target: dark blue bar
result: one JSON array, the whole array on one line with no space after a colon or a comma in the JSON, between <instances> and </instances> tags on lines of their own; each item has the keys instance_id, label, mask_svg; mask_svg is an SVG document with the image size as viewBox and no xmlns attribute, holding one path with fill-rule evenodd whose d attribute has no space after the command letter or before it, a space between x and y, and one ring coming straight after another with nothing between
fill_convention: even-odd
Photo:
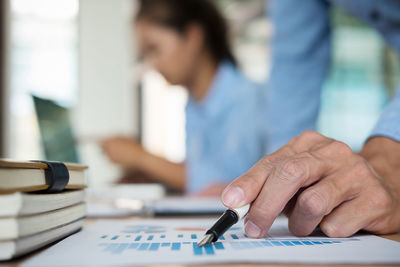
<instances>
[{"instance_id":1,"label":"dark blue bar","mask_svg":"<svg viewBox=\"0 0 400 267\"><path fill-rule=\"evenodd\" d=\"M169 242L165 242L161 244L162 247L166 247L170 246L171 243Z\"/></svg>"},{"instance_id":2,"label":"dark blue bar","mask_svg":"<svg viewBox=\"0 0 400 267\"><path fill-rule=\"evenodd\" d=\"M277 241L271 241L272 244L276 246L283 246L283 244L281 242Z\"/></svg>"},{"instance_id":3,"label":"dark blue bar","mask_svg":"<svg viewBox=\"0 0 400 267\"><path fill-rule=\"evenodd\" d=\"M157 251L160 245L160 243L152 243L150 246L149 250L152 251Z\"/></svg>"},{"instance_id":4,"label":"dark blue bar","mask_svg":"<svg viewBox=\"0 0 400 267\"><path fill-rule=\"evenodd\" d=\"M312 241L313 244L322 244L322 242L318 241Z\"/></svg>"},{"instance_id":5,"label":"dark blue bar","mask_svg":"<svg viewBox=\"0 0 400 267\"><path fill-rule=\"evenodd\" d=\"M118 239L119 235L117 235L113 237L112 236L111 240L115 240Z\"/></svg>"},{"instance_id":6,"label":"dark blue bar","mask_svg":"<svg viewBox=\"0 0 400 267\"><path fill-rule=\"evenodd\" d=\"M289 241L281 241L284 245L289 246L294 246L294 244L293 244Z\"/></svg>"},{"instance_id":7,"label":"dark blue bar","mask_svg":"<svg viewBox=\"0 0 400 267\"><path fill-rule=\"evenodd\" d=\"M127 243L120 243L122 244L118 244L120 245L111 252L114 254L119 254L121 253L127 248L129 244Z\"/></svg>"},{"instance_id":8,"label":"dark blue bar","mask_svg":"<svg viewBox=\"0 0 400 267\"><path fill-rule=\"evenodd\" d=\"M214 251L212 244L211 244L204 246L205 251L207 255L213 255L215 254Z\"/></svg>"},{"instance_id":9,"label":"dark blue bar","mask_svg":"<svg viewBox=\"0 0 400 267\"><path fill-rule=\"evenodd\" d=\"M131 243L129 247L127 248L132 249L136 249L138 247L139 243Z\"/></svg>"},{"instance_id":10,"label":"dark blue bar","mask_svg":"<svg viewBox=\"0 0 400 267\"><path fill-rule=\"evenodd\" d=\"M197 242L193 242L193 251L194 255L202 255L203 253L203 251L202 247L197 247Z\"/></svg>"},{"instance_id":11,"label":"dark blue bar","mask_svg":"<svg viewBox=\"0 0 400 267\"><path fill-rule=\"evenodd\" d=\"M321 241L325 244L332 244L332 242L330 241Z\"/></svg>"},{"instance_id":12,"label":"dark blue bar","mask_svg":"<svg viewBox=\"0 0 400 267\"><path fill-rule=\"evenodd\" d=\"M103 238L103 239L107 237L107 235L104 235L100 237Z\"/></svg>"},{"instance_id":13,"label":"dark blue bar","mask_svg":"<svg viewBox=\"0 0 400 267\"><path fill-rule=\"evenodd\" d=\"M149 240L149 241L153 239L153 235L149 235L151 236L148 236L147 240Z\"/></svg>"},{"instance_id":14,"label":"dark blue bar","mask_svg":"<svg viewBox=\"0 0 400 267\"><path fill-rule=\"evenodd\" d=\"M180 250L181 244L179 243L172 243L171 250Z\"/></svg>"},{"instance_id":15,"label":"dark blue bar","mask_svg":"<svg viewBox=\"0 0 400 267\"><path fill-rule=\"evenodd\" d=\"M272 246L272 244L268 241L259 241L265 246Z\"/></svg>"},{"instance_id":16,"label":"dark blue bar","mask_svg":"<svg viewBox=\"0 0 400 267\"><path fill-rule=\"evenodd\" d=\"M299 241L291 241L293 244L298 245L304 245Z\"/></svg>"},{"instance_id":17,"label":"dark blue bar","mask_svg":"<svg viewBox=\"0 0 400 267\"><path fill-rule=\"evenodd\" d=\"M191 237L193 239L197 239L197 235L196 234L192 234Z\"/></svg>"},{"instance_id":18,"label":"dark blue bar","mask_svg":"<svg viewBox=\"0 0 400 267\"><path fill-rule=\"evenodd\" d=\"M235 234L231 234L231 237L234 239L239 239L237 235Z\"/></svg>"},{"instance_id":19,"label":"dark blue bar","mask_svg":"<svg viewBox=\"0 0 400 267\"><path fill-rule=\"evenodd\" d=\"M135 240L136 241L140 241L141 237L141 235L140 235L136 237Z\"/></svg>"},{"instance_id":20,"label":"dark blue bar","mask_svg":"<svg viewBox=\"0 0 400 267\"><path fill-rule=\"evenodd\" d=\"M165 235L161 235L160 238L165 238Z\"/></svg>"},{"instance_id":21,"label":"dark blue bar","mask_svg":"<svg viewBox=\"0 0 400 267\"><path fill-rule=\"evenodd\" d=\"M147 250L149 246L149 243L144 243L140 244L140 245L138 249L140 251Z\"/></svg>"},{"instance_id":22,"label":"dark blue bar","mask_svg":"<svg viewBox=\"0 0 400 267\"><path fill-rule=\"evenodd\" d=\"M243 235L247 238L248 238L248 235L246 234Z\"/></svg>"},{"instance_id":23,"label":"dark blue bar","mask_svg":"<svg viewBox=\"0 0 400 267\"><path fill-rule=\"evenodd\" d=\"M314 245L309 241L307 241L303 240L302 243L306 245Z\"/></svg>"},{"instance_id":24,"label":"dark blue bar","mask_svg":"<svg viewBox=\"0 0 400 267\"><path fill-rule=\"evenodd\" d=\"M224 248L223 244L220 242L215 242L214 245L217 250L223 250Z\"/></svg>"}]
</instances>

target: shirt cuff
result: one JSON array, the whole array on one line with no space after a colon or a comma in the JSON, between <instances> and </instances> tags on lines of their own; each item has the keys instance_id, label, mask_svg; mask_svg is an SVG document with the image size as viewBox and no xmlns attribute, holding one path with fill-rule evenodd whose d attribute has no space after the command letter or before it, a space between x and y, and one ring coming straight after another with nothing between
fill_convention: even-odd
<instances>
[{"instance_id":1,"label":"shirt cuff","mask_svg":"<svg viewBox=\"0 0 400 267\"><path fill-rule=\"evenodd\" d=\"M382 136L390 138L400 142L400 89L399 87L395 96L391 101L388 106L384 109L377 123L373 129L367 140L375 136Z\"/></svg>"}]
</instances>

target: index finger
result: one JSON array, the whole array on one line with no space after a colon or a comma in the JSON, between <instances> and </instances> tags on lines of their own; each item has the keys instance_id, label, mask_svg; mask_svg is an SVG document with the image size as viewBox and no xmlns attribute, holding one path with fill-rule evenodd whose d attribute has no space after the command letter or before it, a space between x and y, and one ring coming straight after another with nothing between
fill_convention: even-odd
<instances>
[{"instance_id":1,"label":"index finger","mask_svg":"<svg viewBox=\"0 0 400 267\"><path fill-rule=\"evenodd\" d=\"M284 208L285 206L300 188L307 186L317 181L333 168L330 162L314 157L310 152L303 152L287 158L276 164L273 170L270 174L257 198L253 203L247 217L247 222L245 228L248 235L256 238L264 236L272 224L275 219Z\"/></svg>"}]
</instances>

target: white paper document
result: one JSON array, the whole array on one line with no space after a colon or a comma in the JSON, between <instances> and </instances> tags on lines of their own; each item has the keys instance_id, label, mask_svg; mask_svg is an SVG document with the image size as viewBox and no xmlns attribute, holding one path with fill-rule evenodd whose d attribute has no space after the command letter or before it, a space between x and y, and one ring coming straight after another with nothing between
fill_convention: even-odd
<instances>
[{"instance_id":1,"label":"white paper document","mask_svg":"<svg viewBox=\"0 0 400 267\"><path fill-rule=\"evenodd\" d=\"M239 223L226 232L218 242L202 248L196 248L197 244L203 237L206 229L214 223L216 219L162 219L122 221L107 220L98 222L86 229L58 243L26 262L23 266L106 266L144 264L188 263L233 262L320 263L400 263L400 243L371 235L358 235L348 238L328 238L321 234L303 238L292 236L288 230L286 218L277 219L266 237L261 239L250 239L243 233L243 222Z\"/></svg>"}]
</instances>

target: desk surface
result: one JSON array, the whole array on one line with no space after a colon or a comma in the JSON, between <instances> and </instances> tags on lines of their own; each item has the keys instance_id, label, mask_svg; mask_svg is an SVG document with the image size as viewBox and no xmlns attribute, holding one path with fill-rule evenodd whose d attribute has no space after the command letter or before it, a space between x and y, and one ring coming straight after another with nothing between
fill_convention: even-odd
<instances>
[{"instance_id":1,"label":"desk surface","mask_svg":"<svg viewBox=\"0 0 400 267\"><path fill-rule=\"evenodd\" d=\"M260 264L248 263L244 262L242 263L237 263L215 264L196 264L197 267L206 266L249 266L247 265L256 266L277 266L281 267L290 266L290 267L297 266L339 266L343 267L348 266L365 266L365 264L361 265L347 264L288 264L264 263ZM32 257L41 253L46 250L47 246L33 253L28 255L9 262L4 263L0 263L0 266L11 266L9 267L19 266L26 261ZM395 234L387 235L382 235L381 237L400 242L400 233ZM86 219L85 221L84 228L89 226L99 219ZM121 218L117 220L138 220L143 219L139 217L131 217L129 218ZM167 266L175 266L173 267L182 266L193 266L191 265L164 265ZM101 218L101 220L115 220L115 218ZM383 266L376 264L371 264L370 266ZM395 265L383 265L386 266L400 266L399 264ZM173 217L176 218L178 217ZM138 265L133 265L136 266Z\"/></svg>"}]
</instances>

